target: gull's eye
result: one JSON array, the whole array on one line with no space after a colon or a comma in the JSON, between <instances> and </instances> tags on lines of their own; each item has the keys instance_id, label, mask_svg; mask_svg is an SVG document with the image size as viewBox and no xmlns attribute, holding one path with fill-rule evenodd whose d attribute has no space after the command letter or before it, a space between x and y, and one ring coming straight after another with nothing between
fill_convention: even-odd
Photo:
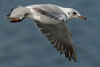
<instances>
[{"instance_id":1,"label":"gull's eye","mask_svg":"<svg viewBox=\"0 0 100 67\"><path fill-rule=\"evenodd\" d=\"M75 15L78 13L74 12L72 13Z\"/></svg>"}]
</instances>

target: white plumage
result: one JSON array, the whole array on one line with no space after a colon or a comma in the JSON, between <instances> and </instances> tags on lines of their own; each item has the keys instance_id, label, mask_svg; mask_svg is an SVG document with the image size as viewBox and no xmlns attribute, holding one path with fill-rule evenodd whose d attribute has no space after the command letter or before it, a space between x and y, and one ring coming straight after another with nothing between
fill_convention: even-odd
<instances>
[{"instance_id":1,"label":"white plumage","mask_svg":"<svg viewBox=\"0 0 100 67\"><path fill-rule=\"evenodd\" d=\"M80 15L79 12L74 9L70 8L65 8L60 6L49 4L40 4L38 5L32 5L24 7L22 6L17 6L16 8L12 9L11 13L6 17L9 18L12 23L16 22L20 22L21 21L25 18L30 18L34 20L42 34L46 36L47 38L55 48L59 51L60 51L61 54L64 53L67 59L68 56L69 60L71 60L73 58L76 63L77 61L77 57L74 49L72 40L70 31L69 30L66 26L65 23L66 22L70 19L77 18L87 19L85 17Z\"/></svg>"}]
</instances>

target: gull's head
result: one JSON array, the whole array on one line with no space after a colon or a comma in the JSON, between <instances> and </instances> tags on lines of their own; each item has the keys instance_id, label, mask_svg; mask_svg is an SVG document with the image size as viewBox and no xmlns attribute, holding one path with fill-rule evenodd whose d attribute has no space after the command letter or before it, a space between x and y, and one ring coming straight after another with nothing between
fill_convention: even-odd
<instances>
[{"instance_id":1,"label":"gull's head","mask_svg":"<svg viewBox=\"0 0 100 67\"><path fill-rule=\"evenodd\" d=\"M81 14L79 12L72 8L67 8L66 12L67 10L67 15L68 19L80 18L86 20L88 19L84 16L81 16Z\"/></svg>"},{"instance_id":2,"label":"gull's head","mask_svg":"<svg viewBox=\"0 0 100 67\"><path fill-rule=\"evenodd\" d=\"M20 22L21 21L29 15L28 11L25 7L21 6L18 6L10 11L12 12L10 13L6 16L8 20L9 18L10 22L14 23L15 22Z\"/></svg>"}]
</instances>

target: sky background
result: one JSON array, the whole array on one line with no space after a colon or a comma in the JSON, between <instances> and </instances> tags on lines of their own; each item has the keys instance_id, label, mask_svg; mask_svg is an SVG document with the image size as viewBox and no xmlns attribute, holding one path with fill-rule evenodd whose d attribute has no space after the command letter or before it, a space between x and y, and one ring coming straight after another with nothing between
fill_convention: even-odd
<instances>
[{"instance_id":1,"label":"sky background","mask_svg":"<svg viewBox=\"0 0 100 67\"><path fill-rule=\"evenodd\" d=\"M100 0L0 0L0 67L100 67ZM68 59L65 59L64 55L60 55L57 51L42 34L41 35L35 24L33 20L27 19L24 20L20 23L11 23L4 17L9 13L11 9L18 5L27 6L27 5L31 5L34 4L55 4L64 7L70 7L75 9L79 11L81 15L85 16L89 19L86 21L79 19L74 19L70 21L66 24L69 28L72 33L72 37L74 44L78 57L79 62L78 63L74 63L74 62L72 59L69 63Z\"/></svg>"}]
</instances>

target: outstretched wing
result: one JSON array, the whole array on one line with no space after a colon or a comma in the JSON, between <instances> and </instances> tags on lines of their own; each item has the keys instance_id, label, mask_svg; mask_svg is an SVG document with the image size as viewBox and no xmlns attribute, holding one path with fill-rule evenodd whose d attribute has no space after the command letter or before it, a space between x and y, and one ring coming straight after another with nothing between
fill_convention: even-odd
<instances>
[{"instance_id":1,"label":"outstretched wing","mask_svg":"<svg viewBox=\"0 0 100 67\"><path fill-rule=\"evenodd\" d=\"M70 61L72 58L73 58L76 63L77 61L77 59L75 51L73 45L71 35L68 29L65 25L64 23L58 24L49 24L43 23L36 21L36 23L40 30L42 34L44 34L57 50L60 51L61 55L63 53L65 53L66 59L68 57Z\"/></svg>"},{"instance_id":2,"label":"outstretched wing","mask_svg":"<svg viewBox=\"0 0 100 67\"><path fill-rule=\"evenodd\" d=\"M55 5L45 4L47 5L42 5L34 7L33 8L34 10L40 13L41 13L41 14L54 19L62 21L67 21L67 17L63 11L56 6Z\"/></svg>"}]
</instances>

